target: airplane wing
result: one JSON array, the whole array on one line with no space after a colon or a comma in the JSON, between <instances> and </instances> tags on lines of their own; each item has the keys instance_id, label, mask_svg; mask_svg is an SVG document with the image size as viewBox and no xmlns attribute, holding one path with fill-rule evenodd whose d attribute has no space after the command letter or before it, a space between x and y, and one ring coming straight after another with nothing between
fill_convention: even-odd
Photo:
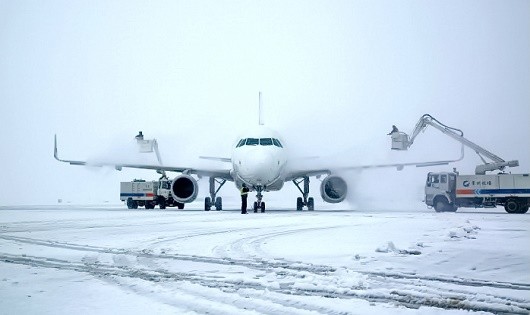
<instances>
[{"instance_id":1,"label":"airplane wing","mask_svg":"<svg viewBox=\"0 0 530 315\"><path fill-rule=\"evenodd\" d=\"M217 157L203 156L199 156L200 159L211 160L223 162L227 162L228 163L232 161L231 158L221 157Z\"/></svg>"},{"instance_id":2,"label":"airplane wing","mask_svg":"<svg viewBox=\"0 0 530 315\"><path fill-rule=\"evenodd\" d=\"M225 179L229 181L233 181L231 174L230 169L198 169L193 167L171 166L140 164L117 163L111 162L95 162L72 160L61 159L58 157L57 138L55 134L54 151L54 156L56 160L74 165L100 167L111 166L118 170L122 170L122 168L129 168L146 169L155 170L159 172L168 171L192 174L195 174L199 176L205 176Z\"/></svg>"},{"instance_id":3,"label":"airplane wing","mask_svg":"<svg viewBox=\"0 0 530 315\"><path fill-rule=\"evenodd\" d=\"M464 146L462 145L460 157L456 159L452 160L429 161L423 162L413 162L401 163L381 164L365 165L353 166L349 166L343 167L343 166L328 168L314 169L306 168L296 169L296 167L291 167L287 173L288 174L285 179L285 181L289 181L306 176L309 177L314 176L325 175L329 175L335 172L345 171L350 170L360 170L378 168L391 168L395 167L399 171L407 166L426 167L440 165L447 165L451 163L461 161L464 157Z\"/></svg>"}]
</instances>

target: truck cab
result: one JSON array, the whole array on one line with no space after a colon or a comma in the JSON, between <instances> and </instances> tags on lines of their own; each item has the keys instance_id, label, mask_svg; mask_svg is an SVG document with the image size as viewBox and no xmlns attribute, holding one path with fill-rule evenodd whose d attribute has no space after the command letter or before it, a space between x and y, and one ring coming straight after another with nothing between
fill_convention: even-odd
<instances>
[{"instance_id":1,"label":"truck cab","mask_svg":"<svg viewBox=\"0 0 530 315\"><path fill-rule=\"evenodd\" d=\"M451 172L437 172L439 173L428 172L425 188L425 201L428 206L434 207L437 212L448 211L456 211L457 208L454 203L456 198L456 181L457 173Z\"/></svg>"}]
</instances>

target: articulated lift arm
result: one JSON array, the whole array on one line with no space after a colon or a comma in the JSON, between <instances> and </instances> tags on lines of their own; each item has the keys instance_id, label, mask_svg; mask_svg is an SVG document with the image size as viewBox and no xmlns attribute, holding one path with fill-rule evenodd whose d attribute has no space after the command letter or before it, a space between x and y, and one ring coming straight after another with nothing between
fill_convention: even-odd
<instances>
[{"instance_id":1,"label":"articulated lift arm","mask_svg":"<svg viewBox=\"0 0 530 315\"><path fill-rule=\"evenodd\" d=\"M431 126L439 130L443 133L447 135L466 146L474 150L481 159L484 164L476 166L475 174L484 174L488 171L503 170L506 166L511 167L519 166L518 160L509 161L507 162L501 158L489 151L467 139L463 137L463 132L459 129L447 126L428 114L424 114L420 119L416 125L410 137L405 133L399 131L391 133L392 141L392 149L397 150L407 150L413 143L420 132L424 131L427 126ZM493 162L487 162L484 158L484 156L491 160Z\"/></svg>"}]
</instances>

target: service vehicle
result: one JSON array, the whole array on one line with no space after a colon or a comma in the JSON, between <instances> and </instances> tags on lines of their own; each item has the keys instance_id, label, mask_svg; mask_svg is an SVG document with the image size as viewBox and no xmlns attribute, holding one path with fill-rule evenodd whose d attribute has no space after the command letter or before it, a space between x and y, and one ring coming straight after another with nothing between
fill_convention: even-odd
<instances>
[{"instance_id":1,"label":"service vehicle","mask_svg":"<svg viewBox=\"0 0 530 315\"><path fill-rule=\"evenodd\" d=\"M530 203L530 174L510 174L502 173L489 175L460 175L457 171L450 172L428 173L425 189L425 202L428 206L432 206L437 212L450 211L455 211L460 207L487 208L493 208L497 206L504 206L506 212L511 213L527 213Z\"/></svg>"},{"instance_id":2,"label":"service vehicle","mask_svg":"<svg viewBox=\"0 0 530 315\"><path fill-rule=\"evenodd\" d=\"M430 115L424 114L416 125L411 136L394 128L391 134L393 150L407 150L413 143L416 136L428 126L434 127L462 144L462 150L465 145L474 150L484 163L476 166L474 175L460 175L454 168L452 172L428 172L425 188L425 202L427 206L432 207L438 212L447 211L455 211L460 207L491 208L503 205L507 213L527 213L530 203L530 174L511 174L503 172L506 167L514 167L519 165L518 160L506 161L475 143L465 138L461 130L445 125ZM502 171L497 174L485 174L493 171ZM492 162L487 162L484 157L488 158Z\"/></svg>"},{"instance_id":3,"label":"service vehicle","mask_svg":"<svg viewBox=\"0 0 530 315\"><path fill-rule=\"evenodd\" d=\"M136 209L139 207L145 207L145 209L154 209L157 204L162 209L169 207L178 207L178 209L184 209L184 203L177 202L173 198L171 192L172 181L163 176L162 178L157 181L147 181L138 179L128 182L120 182L120 200L125 201L129 209Z\"/></svg>"}]
</instances>

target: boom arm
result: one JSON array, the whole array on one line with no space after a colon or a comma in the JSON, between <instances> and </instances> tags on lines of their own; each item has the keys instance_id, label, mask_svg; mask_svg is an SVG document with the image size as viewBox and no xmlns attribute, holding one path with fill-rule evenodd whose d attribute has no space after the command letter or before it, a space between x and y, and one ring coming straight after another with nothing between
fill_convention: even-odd
<instances>
[{"instance_id":1,"label":"boom arm","mask_svg":"<svg viewBox=\"0 0 530 315\"><path fill-rule=\"evenodd\" d=\"M420 119L416 125L410 137L405 133L397 131L391 133L392 141L392 149L399 150L407 150L413 143L420 132L424 131L427 126L431 126L466 146L474 150L481 159L484 164L476 166L475 173L484 175L486 171L503 170L506 166L511 167L519 166L519 162L516 160L506 162L505 160L464 137L463 132L459 129L447 126L428 114L424 114ZM494 162L487 162L483 156L484 156Z\"/></svg>"}]
</instances>

